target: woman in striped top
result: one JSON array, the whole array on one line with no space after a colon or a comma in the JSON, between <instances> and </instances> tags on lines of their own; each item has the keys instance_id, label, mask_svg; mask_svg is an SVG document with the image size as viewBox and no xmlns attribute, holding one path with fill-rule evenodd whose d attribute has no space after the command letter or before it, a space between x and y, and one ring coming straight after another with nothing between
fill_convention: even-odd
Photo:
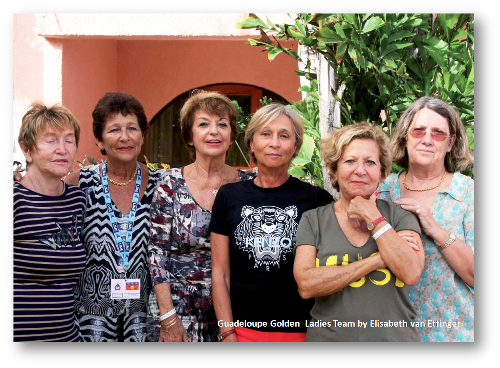
<instances>
[{"instance_id":1,"label":"woman in striped top","mask_svg":"<svg viewBox=\"0 0 500 368\"><path fill-rule=\"evenodd\" d=\"M27 162L27 172L20 182L14 183L14 341L81 341L77 323L75 323L73 288L85 265L85 252L79 238L85 210L85 196L81 189L75 186L66 184L60 179L71 169L77 149L80 131L78 122L69 110L59 105L48 107L40 103L33 103L23 118L18 140Z\"/></svg>"}]
</instances>

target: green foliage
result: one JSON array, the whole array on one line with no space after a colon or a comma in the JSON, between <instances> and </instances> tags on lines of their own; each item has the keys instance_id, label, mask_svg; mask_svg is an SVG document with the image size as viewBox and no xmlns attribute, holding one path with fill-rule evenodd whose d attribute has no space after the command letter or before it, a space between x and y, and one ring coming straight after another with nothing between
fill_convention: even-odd
<instances>
[{"instance_id":1,"label":"green foliage","mask_svg":"<svg viewBox=\"0 0 500 368\"><path fill-rule=\"evenodd\" d=\"M322 168L323 162L320 155L319 144L321 137L320 130L319 107L319 98L317 90L317 83L315 80L311 82L311 87L305 86L301 86L300 91L307 92L307 96L301 101L296 104L293 100L290 107L297 111L304 123L304 134L303 143L298 155L292 162L292 165L289 170L290 174L301 179L321 187L324 185Z\"/></svg>"},{"instance_id":2,"label":"green foliage","mask_svg":"<svg viewBox=\"0 0 500 368\"><path fill-rule=\"evenodd\" d=\"M292 39L318 53L322 54L337 74L337 85L332 88L332 95L341 102L342 125L365 120L381 126L390 136L398 119L406 108L420 96L436 96L457 108L466 128L471 149L474 145L474 23L469 20L469 14L440 14L435 18L430 14L298 14L293 24L274 24L268 20L258 22L261 38L249 40L250 45L264 47L272 61L281 52L307 64L307 71L295 71L299 75L314 81L317 76L309 60L303 60L292 50L281 46L277 39ZM254 28L258 18L252 13L248 20L237 24L241 28ZM343 83L346 87L341 98L335 92Z\"/></svg>"}]
</instances>

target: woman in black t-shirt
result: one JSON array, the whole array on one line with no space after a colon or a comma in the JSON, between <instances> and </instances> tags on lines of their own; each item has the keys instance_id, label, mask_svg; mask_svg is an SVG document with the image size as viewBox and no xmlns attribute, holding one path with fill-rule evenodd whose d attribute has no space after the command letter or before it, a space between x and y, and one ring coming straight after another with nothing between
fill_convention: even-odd
<instances>
[{"instance_id":1,"label":"woman in black t-shirt","mask_svg":"<svg viewBox=\"0 0 500 368\"><path fill-rule=\"evenodd\" d=\"M252 160L257 164L258 174L255 179L222 186L214 202L210 227L212 247L212 279L214 304L222 341L305 341L306 322L313 300L304 300L299 296L293 276L293 266L297 227L303 212L330 203L334 200L329 193L322 189L300 181L288 175L288 168L293 158L297 156L302 144L304 127L298 114L288 107L278 104L270 104L259 109L250 122L245 135L245 144L249 149Z\"/></svg>"}]
</instances>

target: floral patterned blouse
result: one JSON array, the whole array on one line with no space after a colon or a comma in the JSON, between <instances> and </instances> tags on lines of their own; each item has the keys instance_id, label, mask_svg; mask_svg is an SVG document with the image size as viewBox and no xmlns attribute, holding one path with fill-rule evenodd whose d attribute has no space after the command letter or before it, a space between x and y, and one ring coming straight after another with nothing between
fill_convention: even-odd
<instances>
[{"instance_id":1,"label":"floral patterned blouse","mask_svg":"<svg viewBox=\"0 0 500 368\"><path fill-rule=\"evenodd\" d=\"M166 282L170 283L172 300L178 315L184 326L189 341L217 341L218 328L213 304L211 286L211 257L209 225L211 218L211 212L198 205L187 187L182 168L176 168L165 172L158 185L151 206L151 230L148 250L150 262L150 272L153 286ZM150 295L148 330L153 341L158 341L159 331L159 308L154 291ZM238 169L240 180L252 179L252 175Z\"/></svg>"},{"instance_id":2,"label":"floral patterned blouse","mask_svg":"<svg viewBox=\"0 0 500 368\"><path fill-rule=\"evenodd\" d=\"M465 283L450 266L440 252L432 239L423 233L422 238L425 251L425 266L419 283L411 288L409 297L417 311L417 317L415 321L424 322L424 326L420 326L419 331L423 342L456 341L463 342L474 341L474 289ZM432 212L434 217L439 225L471 247L474 253L474 180L455 171L449 186L437 194L434 200ZM398 178L401 173L391 175L377 188L380 194L378 198L394 201L400 199L401 194ZM440 322L461 322L455 326Z\"/></svg>"}]
</instances>

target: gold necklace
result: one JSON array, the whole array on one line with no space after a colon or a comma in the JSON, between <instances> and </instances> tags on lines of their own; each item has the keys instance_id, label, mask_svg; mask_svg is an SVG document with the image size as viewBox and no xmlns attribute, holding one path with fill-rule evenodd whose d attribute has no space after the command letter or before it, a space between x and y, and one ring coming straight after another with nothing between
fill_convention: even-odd
<instances>
[{"instance_id":1,"label":"gold necklace","mask_svg":"<svg viewBox=\"0 0 500 368\"><path fill-rule=\"evenodd\" d=\"M434 189L440 186L443 182L446 176L447 172L446 169L444 173L444 174L438 184L432 187L427 188L423 189L413 189L407 186L406 181L407 172L405 171L404 177L403 180L403 185L407 190L412 191L420 192L427 191Z\"/></svg>"},{"instance_id":2,"label":"gold necklace","mask_svg":"<svg viewBox=\"0 0 500 368\"><path fill-rule=\"evenodd\" d=\"M124 183L120 183L115 181L108 176L108 181L115 185L120 186L125 186L131 183L132 181L135 177L137 173L138 169L138 165L137 165L134 173L130 179L126 182Z\"/></svg>"},{"instance_id":3,"label":"gold necklace","mask_svg":"<svg viewBox=\"0 0 500 368\"><path fill-rule=\"evenodd\" d=\"M213 193L214 197L217 195L218 191L220 188L225 179L225 176L222 176L222 178L217 188L215 188L211 189L212 195ZM199 177L199 173L198 169L199 165L195 160L194 164L196 165L197 169L197 177ZM221 169L217 172L217 174L221 172L223 170L224 166L224 164ZM207 173L207 177L208 175L208 171L204 170L202 167L201 169Z\"/></svg>"}]
</instances>

